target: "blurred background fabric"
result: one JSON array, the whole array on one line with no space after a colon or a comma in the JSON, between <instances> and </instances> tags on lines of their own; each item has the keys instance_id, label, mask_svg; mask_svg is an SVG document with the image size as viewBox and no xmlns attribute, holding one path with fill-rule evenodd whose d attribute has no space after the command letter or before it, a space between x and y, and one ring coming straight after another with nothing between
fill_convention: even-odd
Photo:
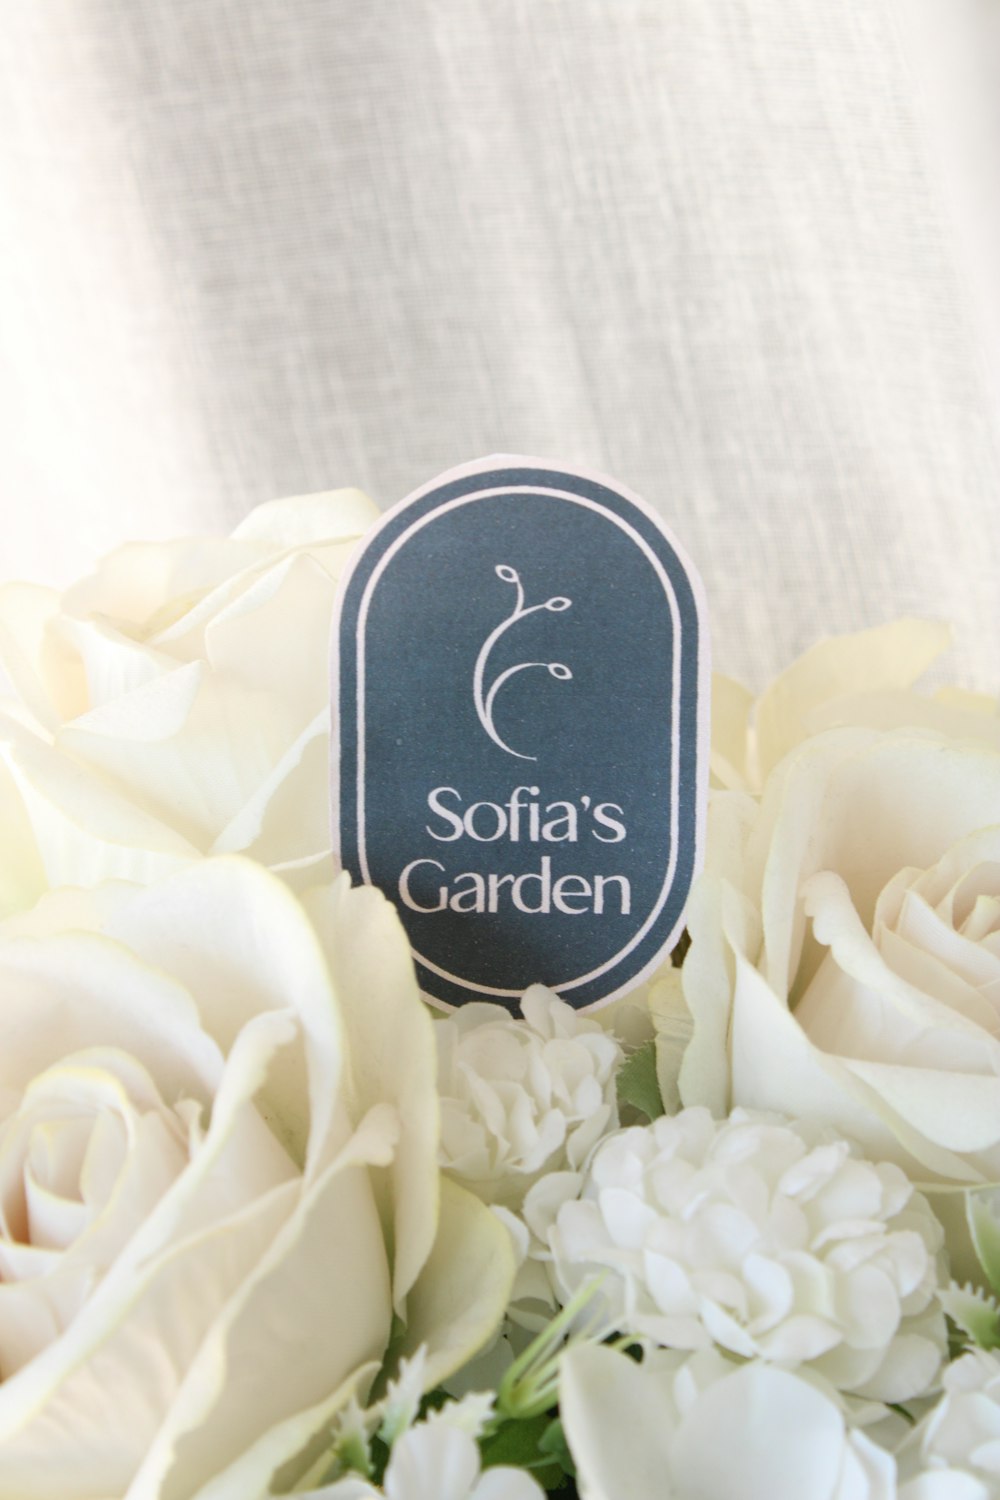
<instances>
[{"instance_id":1,"label":"blurred background fabric","mask_svg":"<svg viewBox=\"0 0 1000 1500\"><path fill-rule=\"evenodd\" d=\"M661 509L701 568L713 612L716 665L757 685L818 636L910 613L954 619L969 683L996 687L1000 548L1000 7L988 0L271 0L17 0L0 13L0 573L63 584L124 538L229 529L254 503L281 495L359 484L386 507L448 466L497 450L574 461L619 478Z\"/></svg>"}]
</instances>

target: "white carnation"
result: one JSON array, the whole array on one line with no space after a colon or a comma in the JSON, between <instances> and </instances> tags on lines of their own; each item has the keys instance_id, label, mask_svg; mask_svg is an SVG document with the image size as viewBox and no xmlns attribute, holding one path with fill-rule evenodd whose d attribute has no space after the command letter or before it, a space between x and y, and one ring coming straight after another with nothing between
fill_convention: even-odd
<instances>
[{"instance_id":1,"label":"white carnation","mask_svg":"<svg viewBox=\"0 0 1000 1500\"><path fill-rule=\"evenodd\" d=\"M898 1453L901 1480L900 1500L997 1500L1000 1495L1000 1362L995 1355L976 1349L949 1366L943 1376L944 1392L939 1402L914 1430Z\"/></svg>"},{"instance_id":2,"label":"white carnation","mask_svg":"<svg viewBox=\"0 0 1000 1500\"><path fill-rule=\"evenodd\" d=\"M714 1343L734 1354L790 1366L807 1365L839 1388L885 1402L904 1401L925 1390L938 1373L946 1342L944 1319L935 1299L943 1232L926 1202L896 1165L863 1161L846 1142L805 1127L739 1110L721 1125L703 1108L692 1108L643 1128L623 1130L600 1145L584 1175L565 1174L538 1184L524 1203L527 1225L550 1247L553 1288L562 1303L602 1269L609 1273L601 1293L619 1327L667 1347L696 1350Z\"/></svg>"},{"instance_id":3,"label":"white carnation","mask_svg":"<svg viewBox=\"0 0 1000 1500\"><path fill-rule=\"evenodd\" d=\"M499 1005L472 1003L436 1025L441 1103L441 1163L450 1175L487 1202L517 1209L531 1183L547 1172L579 1168L593 1145L618 1124L615 1077L623 1056L621 1046L595 1022L581 1016L541 985L531 986L522 999L523 1020L513 1018Z\"/></svg>"}]
</instances>

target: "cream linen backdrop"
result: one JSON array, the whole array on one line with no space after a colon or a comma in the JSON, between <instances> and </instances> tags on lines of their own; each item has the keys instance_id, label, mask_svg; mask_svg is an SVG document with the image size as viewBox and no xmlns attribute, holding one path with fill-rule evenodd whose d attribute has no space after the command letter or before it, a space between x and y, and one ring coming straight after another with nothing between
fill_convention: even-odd
<instances>
[{"instance_id":1,"label":"cream linen backdrop","mask_svg":"<svg viewBox=\"0 0 1000 1500\"><path fill-rule=\"evenodd\" d=\"M995 4L956 0L71 0L14 0L0 12L0 479L4 524L0 572L63 582L121 538L230 527L257 500L354 483L387 505L450 464L499 449L575 460L617 476L662 508L702 568L714 614L717 664L757 683L823 631L856 628L905 611L953 617L972 682L997 683L1000 236L993 215L1000 170Z\"/></svg>"}]
</instances>

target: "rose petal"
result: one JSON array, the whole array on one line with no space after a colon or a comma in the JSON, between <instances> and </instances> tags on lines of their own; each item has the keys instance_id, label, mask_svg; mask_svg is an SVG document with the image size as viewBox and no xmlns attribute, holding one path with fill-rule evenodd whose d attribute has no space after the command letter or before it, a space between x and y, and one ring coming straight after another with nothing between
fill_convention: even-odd
<instances>
[{"instance_id":1,"label":"rose petal","mask_svg":"<svg viewBox=\"0 0 1000 1500\"><path fill-rule=\"evenodd\" d=\"M749 1107L774 1110L828 1125L863 1144L870 1159L896 1161L920 1181L930 1172L947 1180L973 1182L984 1180L980 1168L928 1137L922 1127L917 1103L913 1122L878 1090L882 1074L874 1074L870 1082L862 1076L863 1065L830 1056L816 1049L764 980L748 963L738 963L732 1030L732 1073L734 1097Z\"/></svg>"},{"instance_id":2,"label":"rose petal","mask_svg":"<svg viewBox=\"0 0 1000 1500\"><path fill-rule=\"evenodd\" d=\"M197 1500L245 1500L266 1485L273 1474L309 1451L313 1441L320 1433L328 1432L332 1421L353 1396L363 1403L379 1367L379 1361L372 1361L352 1372L344 1383L314 1406L272 1425L245 1449L233 1463L227 1465L199 1490ZM335 1485L308 1492L316 1500L329 1494L339 1500L381 1500L378 1491L363 1481L341 1480ZM298 1466L305 1470L308 1460L302 1457Z\"/></svg>"},{"instance_id":3,"label":"rose petal","mask_svg":"<svg viewBox=\"0 0 1000 1500\"><path fill-rule=\"evenodd\" d=\"M927 868L954 842L993 823L1000 800L1000 756L972 745L954 745L935 736L903 733L883 737L866 731L830 731L803 744L779 767L765 791L755 838L766 858L761 895L768 977L785 994L798 968L803 931L796 895L805 878L828 869L844 878L863 926L870 929L879 892L902 867Z\"/></svg>"},{"instance_id":4,"label":"rose petal","mask_svg":"<svg viewBox=\"0 0 1000 1500\"><path fill-rule=\"evenodd\" d=\"M199 854L197 848L176 830L165 825L102 780L5 718L0 725L0 756L18 790L50 886L69 885L89 886L112 878L146 883L177 869Z\"/></svg>"},{"instance_id":5,"label":"rose petal","mask_svg":"<svg viewBox=\"0 0 1000 1500\"><path fill-rule=\"evenodd\" d=\"M438 1230L431 1252L406 1300L406 1329L395 1351L398 1358L413 1356L423 1343L427 1345L426 1383L428 1388L447 1379L483 1346L499 1324L509 1300L516 1266L510 1238L501 1221L473 1195L442 1177Z\"/></svg>"},{"instance_id":6,"label":"rose petal","mask_svg":"<svg viewBox=\"0 0 1000 1500\"><path fill-rule=\"evenodd\" d=\"M292 998L310 1039L308 1049L288 1048L269 1073L260 1105L299 1160L308 1151L308 1166L318 1164L343 1142L333 1134L333 1110L343 1058L342 1024L327 963L313 927L301 905L274 875L239 857L231 856L192 866L149 890L123 892L106 920L107 931L179 979L196 1000L204 1028L225 1051L251 1016L273 1010L288 1010Z\"/></svg>"},{"instance_id":7,"label":"rose petal","mask_svg":"<svg viewBox=\"0 0 1000 1500\"><path fill-rule=\"evenodd\" d=\"M104 619L79 620L71 616L59 615L53 621L49 632L74 653L85 681L85 695L73 713L65 699L60 705L62 719L85 717L90 709L98 709L140 688L177 665L170 657L123 633Z\"/></svg>"},{"instance_id":8,"label":"rose petal","mask_svg":"<svg viewBox=\"0 0 1000 1500\"><path fill-rule=\"evenodd\" d=\"M394 1115L389 1110L368 1134L359 1153L350 1144L305 1193L256 1265L233 1291L185 1373L174 1400L130 1490L130 1500L179 1500L192 1494L224 1466L235 1463L265 1429L315 1407L331 1389L343 1385L358 1366L379 1357L387 1342L391 1314L388 1263L364 1159L384 1160L382 1145L398 1138ZM336 1288L350 1288L350 1295L336 1295Z\"/></svg>"},{"instance_id":9,"label":"rose petal","mask_svg":"<svg viewBox=\"0 0 1000 1500\"><path fill-rule=\"evenodd\" d=\"M0 938L0 979L6 1044L0 1051L0 1087L20 1091L36 1076L68 1053L103 1044L130 1053L159 1079L161 1090L172 1097L210 1099L221 1077L223 1059L219 1048L205 1035L189 994L173 979L146 964L121 945L103 936L81 933L53 933L43 938ZM136 1006L136 995L143 996L143 1007Z\"/></svg>"},{"instance_id":10,"label":"rose petal","mask_svg":"<svg viewBox=\"0 0 1000 1500\"><path fill-rule=\"evenodd\" d=\"M817 709L845 695L878 693L911 686L948 645L951 633L945 624L910 617L853 634L822 640L800 656L761 696L756 708L757 774L762 781L785 754L813 728L812 719Z\"/></svg>"},{"instance_id":11,"label":"rose petal","mask_svg":"<svg viewBox=\"0 0 1000 1500\"><path fill-rule=\"evenodd\" d=\"M330 849L330 831L316 820L315 811L323 797L307 793L310 785L325 797L329 772L329 710L325 706L292 742L213 841L212 853L246 852L260 862L273 867L295 861L314 861Z\"/></svg>"},{"instance_id":12,"label":"rose petal","mask_svg":"<svg viewBox=\"0 0 1000 1500\"><path fill-rule=\"evenodd\" d=\"M352 542L378 520L380 512L374 502L360 489L346 487L341 489L285 498L257 505L237 526L232 534L233 539L276 544L282 547L298 547L331 539Z\"/></svg>"},{"instance_id":13,"label":"rose petal","mask_svg":"<svg viewBox=\"0 0 1000 1500\"><path fill-rule=\"evenodd\" d=\"M350 1078L351 1102L356 1117L380 1098L394 1103L406 1127L390 1175L376 1190L394 1249L393 1286L398 1311L431 1248L436 1232L438 1181L436 1159L439 1130L435 1046L431 1018L420 1001L407 938L395 911L380 893L369 887L352 888L344 874L333 885L311 894L304 902L327 955L352 1061Z\"/></svg>"},{"instance_id":14,"label":"rose petal","mask_svg":"<svg viewBox=\"0 0 1000 1500\"><path fill-rule=\"evenodd\" d=\"M47 881L34 830L14 778L3 761L0 749L0 848L4 852L0 864L0 923L10 914L30 909L45 891ZM5 716L0 715L0 740L3 740Z\"/></svg>"},{"instance_id":15,"label":"rose petal","mask_svg":"<svg viewBox=\"0 0 1000 1500\"><path fill-rule=\"evenodd\" d=\"M985 1077L848 1059L843 1066L871 1087L892 1111L904 1121L944 1148L957 1153L992 1153L1000 1143L1000 1077ZM983 1171L993 1176L1000 1172L1000 1157L983 1162Z\"/></svg>"},{"instance_id":16,"label":"rose petal","mask_svg":"<svg viewBox=\"0 0 1000 1500\"><path fill-rule=\"evenodd\" d=\"M741 684L720 674L713 674L711 696L711 752L710 769L714 779L721 786L731 789L746 789L748 784L747 752L749 720L754 696Z\"/></svg>"},{"instance_id":17,"label":"rose petal","mask_svg":"<svg viewBox=\"0 0 1000 1500\"><path fill-rule=\"evenodd\" d=\"M9 582L0 586L0 662L22 701L41 725L50 730L56 728L63 706L86 703L83 672L70 670L69 679L63 686L65 697L58 707L52 701L52 682L47 680L43 664L48 627L59 611L59 594L55 590L31 583Z\"/></svg>"},{"instance_id":18,"label":"rose petal","mask_svg":"<svg viewBox=\"0 0 1000 1500\"><path fill-rule=\"evenodd\" d=\"M137 807L149 810L166 825L176 829L201 851L208 852L217 835L262 784L302 726L294 720L295 706L229 675L211 672L205 662L197 661L160 676L59 730L55 746L123 790Z\"/></svg>"}]
</instances>

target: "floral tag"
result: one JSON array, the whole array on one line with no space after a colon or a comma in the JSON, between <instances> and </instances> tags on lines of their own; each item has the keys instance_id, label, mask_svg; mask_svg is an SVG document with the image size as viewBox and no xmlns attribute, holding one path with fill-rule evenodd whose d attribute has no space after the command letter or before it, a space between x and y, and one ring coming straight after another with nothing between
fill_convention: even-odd
<instances>
[{"instance_id":1,"label":"floral tag","mask_svg":"<svg viewBox=\"0 0 1000 1500\"><path fill-rule=\"evenodd\" d=\"M699 860L707 778L709 645L702 585L678 544L653 511L617 483L542 460L497 455L448 471L387 512L355 555L341 588L333 636L333 840L353 880L375 884L393 901L406 928L425 994L447 1008L472 1000L499 1001L513 1010L527 986L542 981L575 1007L591 1009L633 986L664 958L681 931L684 906Z\"/></svg>"}]
</instances>

